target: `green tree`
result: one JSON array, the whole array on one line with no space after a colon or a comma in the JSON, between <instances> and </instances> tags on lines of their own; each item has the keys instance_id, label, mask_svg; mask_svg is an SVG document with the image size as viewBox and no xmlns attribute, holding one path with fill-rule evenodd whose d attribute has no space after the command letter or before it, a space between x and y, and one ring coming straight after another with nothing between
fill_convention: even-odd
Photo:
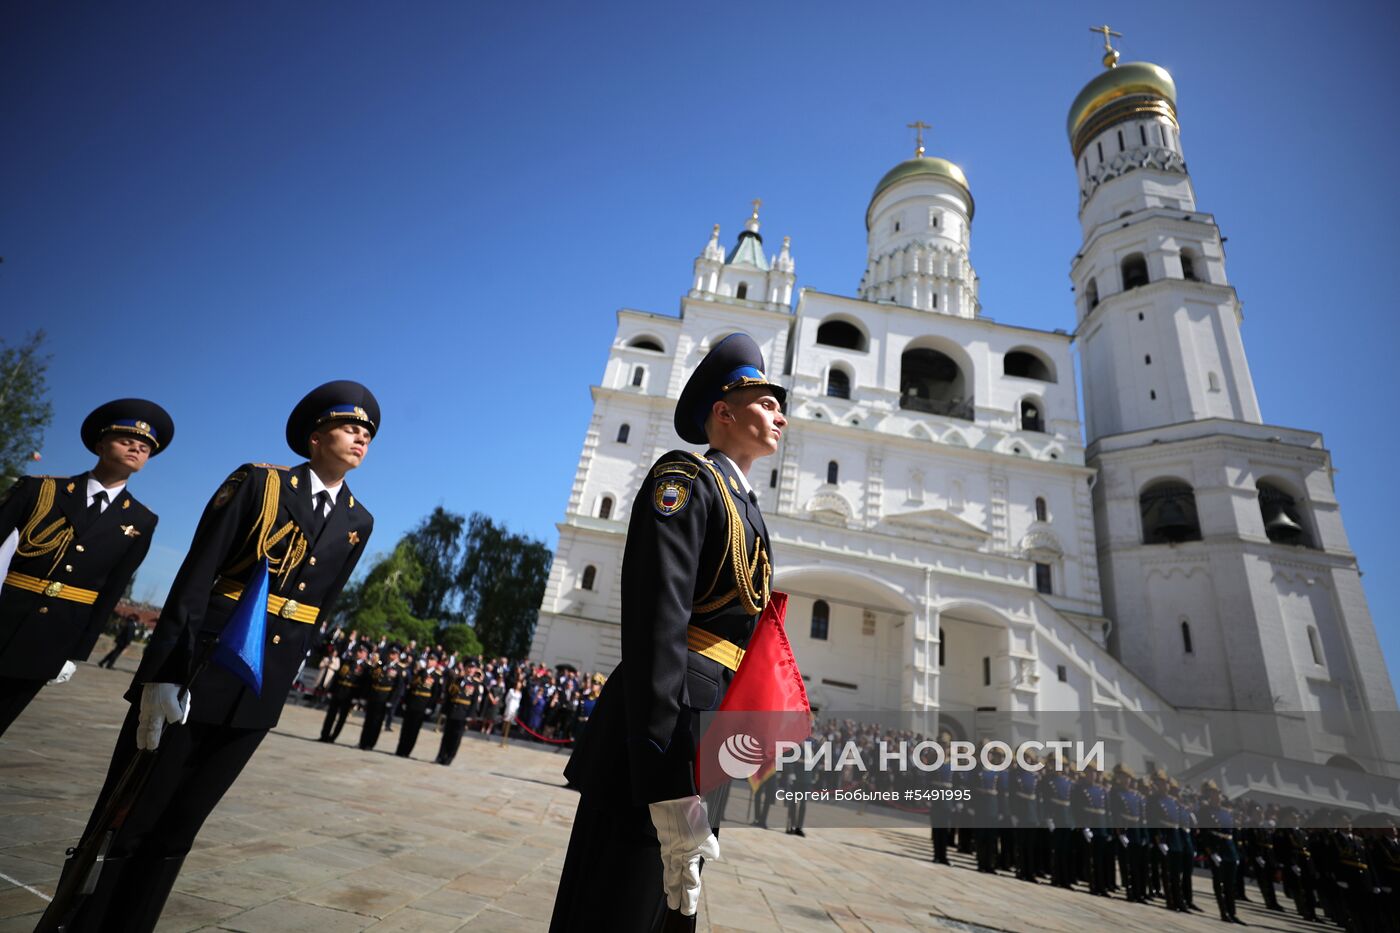
<instances>
[{"instance_id":1,"label":"green tree","mask_svg":"<svg viewBox=\"0 0 1400 933\"><path fill-rule=\"evenodd\" d=\"M431 639L438 624L434 621L417 618L412 612L411 599L422 585L424 573L411 543L402 538L390 555L378 559L361 584L355 588L349 624L367 636L375 638L386 636L405 641L415 639L421 643Z\"/></svg>"},{"instance_id":2,"label":"green tree","mask_svg":"<svg viewBox=\"0 0 1400 933\"><path fill-rule=\"evenodd\" d=\"M43 432L52 419L52 408L47 397L46 371L51 357L42 351L47 336L39 329L15 346L0 345L0 489L6 488L25 471L26 464L32 461L42 445Z\"/></svg>"},{"instance_id":3,"label":"green tree","mask_svg":"<svg viewBox=\"0 0 1400 933\"><path fill-rule=\"evenodd\" d=\"M459 581L463 596L463 609L471 618L476 635L488 655L524 658L528 653L553 556L542 541L513 533L487 516L474 512L468 521Z\"/></svg>"},{"instance_id":4,"label":"green tree","mask_svg":"<svg viewBox=\"0 0 1400 933\"><path fill-rule=\"evenodd\" d=\"M404 537L411 546L423 572L421 585L409 598L411 612L417 617L438 619L444 626L466 621L461 606L461 588L458 575L462 549L462 533L467 520L461 515L450 512L439 506Z\"/></svg>"},{"instance_id":5,"label":"green tree","mask_svg":"<svg viewBox=\"0 0 1400 933\"><path fill-rule=\"evenodd\" d=\"M484 649L473 628L465 623L445 626L438 632L436 642L459 657L471 657L484 654Z\"/></svg>"}]
</instances>

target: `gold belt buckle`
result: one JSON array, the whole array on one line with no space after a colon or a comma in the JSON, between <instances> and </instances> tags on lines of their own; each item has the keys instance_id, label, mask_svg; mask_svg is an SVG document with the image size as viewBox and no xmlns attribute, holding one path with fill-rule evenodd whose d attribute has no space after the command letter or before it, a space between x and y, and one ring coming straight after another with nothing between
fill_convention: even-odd
<instances>
[{"instance_id":1,"label":"gold belt buckle","mask_svg":"<svg viewBox=\"0 0 1400 933\"><path fill-rule=\"evenodd\" d=\"M50 581L42 593L48 597L56 597L60 595L64 588L64 583L57 581Z\"/></svg>"},{"instance_id":2,"label":"gold belt buckle","mask_svg":"<svg viewBox=\"0 0 1400 933\"><path fill-rule=\"evenodd\" d=\"M283 605L278 614L283 618L288 619L292 619L300 608L297 601L288 599Z\"/></svg>"}]
</instances>

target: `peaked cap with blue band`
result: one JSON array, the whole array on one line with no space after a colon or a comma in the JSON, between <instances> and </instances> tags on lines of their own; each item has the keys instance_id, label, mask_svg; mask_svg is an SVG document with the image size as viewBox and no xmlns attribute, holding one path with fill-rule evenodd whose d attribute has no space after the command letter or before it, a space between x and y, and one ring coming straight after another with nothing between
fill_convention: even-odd
<instances>
[{"instance_id":1,"label":"peaked cap with blue band","mask_svg":"<svg viewBox=\"0 0 1400 933\"><path fill-rule=\"evenodd\" d=\"M144 399L128 398L115 400L100 406L88 415L80 429L82 442L88 450L96 453L96 446L103 436L112 433L130 435L145 441L151 446L150 456L154 457L169 446L174 437L174 425L171 416L158 404Z\"/></svg>"},{"instance_id":2,"label":"peaked cap with blue band","mask_svg":"<svg viewBox=\"0 0 1400 933\"><path fill-rule=\"evenodd\" d=\"M688 443L703 444L708 442L704 424L716 401L720 401L729 391L756 386L769 387L781 406L786 404L786 389L767 378L760 348L749 335L739 332L725 337L714 346L693 372L681 393L675 409L674 424L677 434Z\"/></svg>"},{"instance_id":3,"label":"peaked cap with blue band","mask_svg":"<svg viewBox=\"0 0 1400 933\"><path fill-rule=\"evenodd\" d=\"M360 383L348 380L339 380L326 383L312 390L296 405L288 419L285 438L292 451L304 458L310 458L310 436L318 427L331 422L357 423L367 428L372 438L377 434L380 418L379 404L371 391Z\"/></svg>"}]
</instances>

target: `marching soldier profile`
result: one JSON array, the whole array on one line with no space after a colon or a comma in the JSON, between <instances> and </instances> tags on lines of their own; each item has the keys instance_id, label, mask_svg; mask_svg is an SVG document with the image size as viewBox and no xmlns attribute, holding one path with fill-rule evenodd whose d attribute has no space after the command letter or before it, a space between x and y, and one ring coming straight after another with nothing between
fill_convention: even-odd
<instances>
[{"instance_id":1,"label":"marching soldier profile","mask_svg":"<svg viewBox=\"0 0 1400 933\"><path fill-rule=\"evenodd\" d=\"M441 676L436 658L429 656L423 668L415 673L405 695L403 720L395 753L400 757L410 757L429 709L435 705L441 689Z\"/></svg>"},{"instance_id":2,"label":"marching soldier profile","mask_svg":"<svg viewBox=\"0 0 1400 933\"><path fill-rule=\"evenodd\" d=\"M343 658L332 682L331 693L319 741L333 743L337 740L356 701L365 696L370 669L369 646L363 641L354 646L349 656Z\"/></svg>"},{"instance_id":3,"label":"marching soldier profile","mask_svg":"<svg viewBox=\"0 0 1400 933\"><path fill-rule=\"evenodd\" d=\"M80 432L84 446L99 458L93 469L73 477L23 476L0 496L0 651L0 736L48 682L62 683L87 659L120 597L149 550L159 518L126 490L129 478L170 445L174 435L173 419L158 404L140 399L120 399L98 407L84 420Z\"/></svg>"},{"instance_id":4,"label":"marching soldier profile","mask_svg":"<svg viewBox=\"0 0 1400 933\"><path fill-rule=\"evenodd\" d=\"M287 422L286 438L292 450L310 461L291 468L246 462L231 473L208 502L126 699L132 703L118 739L105 784L84 837L106 833L108 826L98 825L108 797L140 750L157 751L150 775L108 845L93 892L71 908L54 899L42 923L72 931L149 931L154 927L198 831L279 717L318 620L332 608L367 544L374 520L343 479L362 462L380 424L379 406L368 388L343 380L318 387L298 402ZM265 561L268 588L260 691L224 667L201 664Z\"/></svg>"},{"instance_id":5,"label":"marching soldier profile","mask_svg":"<svg viewBox=\"0 0 1400 933\"><path fill-rule=\"evenodd\" d=\"M443 695L443 729L436 763L447 766L451 764L458 752L463 734L478 702L479 682L468 669L463 669L447 679Z\"/></svg>"},{"instance_id":6,"label":"marching soldier profile","mask_svg":"<svg viewBox=\"0 0 1400 933\"><path fill-rule=\"evenodd\" d=\"M400 685L400 680L403 671L399 663L399 650L397 646L390 646L387 652L387 659L374 663L368 674L365 695L365 714L359 745L360 750L373 750L378 740L389 704Z\"/></svg>"},{"instance_id":7,"label":"marching soldier profile","mask_svg":"<svg viewBox=\"0 0 1400 933\"><path fill-rule=\"evenodd\" d=\"M787 393L766 376L759 347L745 334L732 334L717 343L692 373L675 407L676 433L688 443L710 445L704 454L668 451L646 473L631 508L621 575L622 661L605 686L564 774L581 793L553 913L551 930L651 931L664 925L693 928L699 896L701 859L718 857L717 824L724 784L710 806L697 795L694 772L701 712L718 708L769 594L771 559L766 527L746 475L755 460L776 452L785 422L782 412Z\"/></svg>"}]
</instances>

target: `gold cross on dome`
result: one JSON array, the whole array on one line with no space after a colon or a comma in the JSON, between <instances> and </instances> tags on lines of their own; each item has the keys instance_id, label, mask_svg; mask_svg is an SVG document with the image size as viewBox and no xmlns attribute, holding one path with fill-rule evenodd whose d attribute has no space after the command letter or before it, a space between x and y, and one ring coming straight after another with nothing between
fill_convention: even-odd
<instances>
[{"instance_id":1,"label":"gold cross on dome","mask_svg":"<svg viewBox=\"0 0 1400 933\"><path fill-rule=\"evenodd\" d=\"M916 130L916 157L922 157L926 151L923 142L923 131L932 128L931 125L924 123L922 120L918 120L913 123L905 125Z\"/></svg>"},{"instance_id":2,"label":"gold cross on dome","mask_svg":"<svg viewBox=\"0 0 1400 933\"><path fill-rule=\"evenodd\" d=\"M1120 55L1119 51L1113 48L1111 44L1111 37L1122 37L1122 33L1112 30L1108 24L1090 28L1090 32L1101 33L1104 38L1104 47L1105 53L1103 59L1104 66L1110 69L1116 66Z\"/></svg>"},{"instance_id":3,"label":"gold cross on dome","mask_svg":"<svg viewBox=\"0 0 1400 933\"><path fill-rule=\"evenodd\" d=\"M759 210L762 205L762 200L757 198L751 201L752 207L752 212L751 219L758 219Z\"/></svg>"}]
</instances>

